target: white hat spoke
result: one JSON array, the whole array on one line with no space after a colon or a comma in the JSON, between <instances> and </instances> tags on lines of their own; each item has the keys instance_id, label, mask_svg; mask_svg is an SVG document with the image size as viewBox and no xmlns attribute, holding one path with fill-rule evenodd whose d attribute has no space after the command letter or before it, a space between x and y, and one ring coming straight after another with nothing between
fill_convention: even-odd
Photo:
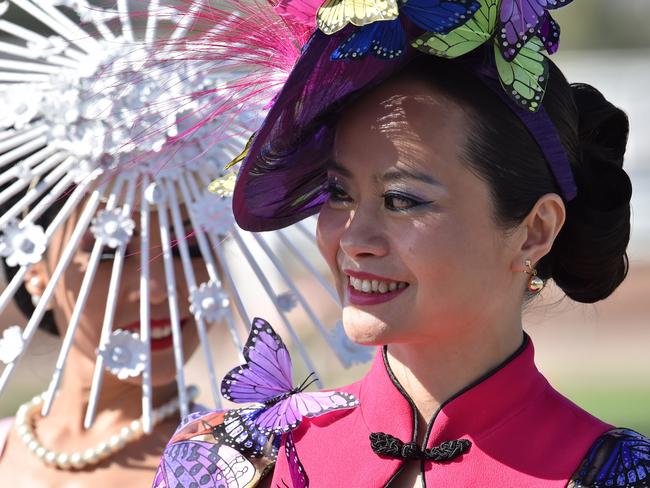
<instances>
[{"instance_id":1,"label":"white hat spoke","mask_svg":"<svg viewBox=\"0 0 650 488\"><path fill-rule=\"evenodd\" d=\"M150 241L151 229L150 214L151 210L147 192L150 186L150 179L149 175L144 175L141 182L140 230L141 235L140 258L140 281L139 285L140 291L140 338L149 352L147 356L142 374L142 418L143 428L146 433L150 433L153 427L152 408L151 350L150 309L150 288L149 284L150 272Z\"/></svg>"},{"instance_id":2,"label":"white hat spoke","mask_svg":"<svg viewBox=\"0 0 650 488\"><path fill-rule=\"evenodd\" d=\"M148 187L149 204L157 206L162 250L162 257L164 268L167 294L170 316L173 343L174 357L176 368L176 380L179 391L180 412L183 418L189 414L189 405L185 385L183 344L177 286L172 253L172 238L167 209L168 196L162 186L154 182Z\"/></svg>"},{"instance_id":3,"label":"white hat spoke","mask_svg":"<svg viewBox=\"0 0 650 488\"><path fill-rule=\"evenodd\" d=\"M169 204L171 211L174 230L176 237L176 244L179 250L185 278L190 295L198 289L192 263L191 261L177 196L176 190L170 182L166 180L165 185ZM213 399L218 406L220 403L220 389L216 376L212 354L210 348L206 330L204 317L199 314L195 314L195 320L200 341L208 369L209 381L213 394Z\"/></svg>"},{"instance_id":4,"label":"white hat spoke","mask_svg":"<svg viewBox=\"0 0 650 488\"><path fill-rule=\"evenodd\" d=\"M68 265L84 232L93 216L98 205L104 188L100 188L92 193L67 244L66 245L39 302L36 306L34 311L23 332L23 339L27 345L30 343L37 328L46 310L47 305L52 297L55 288ZM4 389L15 368L17 361L23 356L22 352L15 360L6 365L0 377L0 395Z\"/></svg>"},{"instance_id":5,"label":"white hat spoke","mask_svg":"<svg viewBox=\"0 0 650 488\"><path fill-rule=\"evenodd\" d=\"M106 308L104 315L98 348L99 351L107 351L113 329L119 290L128 240L122 240L117 245L113 261L108 291ZM107 354L97 354L91 385L89 401L84 421L85 428L89 428L92 424L95 416L104 372L104 364ZM134 199L136 181L132 179L128 182L126 199L120 210L122 218L130 215ZM150 355L149 344L142 341L143 347L147 355ZM146 356L142 365L141 374L145 369L150 359ZM110 210L108 202L106 208ZM118 378L120 373L117 367Z\"/></svg>"},{"instance_id":6,"label":"white hat spoke","mask_svg":"<svg viewBox=\"0 0 650 488\"><path fill-rule=\"evenodd\" d=\"M278 305L277 295L273 289L269 281L263 272L259 264L252 254L250 250L243 240L238 230L236 228L232 234L233 238L267 294L271 299L275 307L297 348L302 359L310 371L318 374L318 371L306 350L302 342L287 317L285 312ZM322 389L322 384L319 378L315 383Z\"/></svg>"}]
</instances>

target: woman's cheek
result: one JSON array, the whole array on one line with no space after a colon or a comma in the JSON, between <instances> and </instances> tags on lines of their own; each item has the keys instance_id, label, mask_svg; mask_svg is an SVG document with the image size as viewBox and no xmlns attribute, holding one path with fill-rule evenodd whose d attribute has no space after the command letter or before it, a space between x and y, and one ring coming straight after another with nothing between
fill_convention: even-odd
<instances>
[{"instance_id":1,"label":"woman's cheek","mask_svg":"<svg viewBox=\"0 0 650 488\"><path fill-rule=\"evenodd\" d=\"M326 203L319 215L318 219L316 237L319 250L326 261L331 268L336 266L336 256L338 249L341 235L344 229L344 222L341 217L344 212L334 210L329 208Z\"/></svg>"},{"instance_id":2,"label":"woman's cheek","mask_svg":"<svg viewBox=\"0 0 650 488\"><path fill-rule=\"evenodd\" d=\"M340 272L339 273L337 258L339 250L339 245L341 236L344 231L347 220L347 213L331 209L325 203L319 215L316 235L317 243L319 250L329 267L336 281L339 288Z\"/></svg>"}]
</instances>

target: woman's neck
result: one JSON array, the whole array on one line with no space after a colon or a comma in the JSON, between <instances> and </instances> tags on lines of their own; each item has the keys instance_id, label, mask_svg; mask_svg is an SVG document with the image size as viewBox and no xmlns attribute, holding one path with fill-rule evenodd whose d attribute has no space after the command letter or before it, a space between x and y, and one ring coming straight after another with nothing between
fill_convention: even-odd
<instances>
[{"instance_id":1,"label":"woman's neck","mask_svg":"<svg viewBox=\"0 0 650 488\"><path fill-rule=\"evenodd\" d=\"M36 426L38 437L41 443L51 449L70 452L92 447L98 443L104 441L113 434L118 433L120 429L141 416L141 403L142 391L140 385L123 382L106 372L97 404L95 421L90 429L84 429L83 424L89 402L92 376L95 363L72 347L66 366L66 373L48 416L38 419ZM162 387L155 387L153 393L154 405L159 405L174 397L176 393L175 382Z\"/></svg>"},{"instance_id":2,"label":"woman's neck","mask_svg":"<svg viewBox=\"0 0 650 488\"><path fill-rule=\"evenodd\" d=\"M406 392L410 396L418 410L421 423L425 424L430 421L440 405L464 388L501 363L519 348L523 340L523 332L519 323L506 328L494 329L483 327L467 334L460 334L438 339L430 343L411 343L389 344L387 352L388 362L393 373Z\"/></svg>"}]
</instances>

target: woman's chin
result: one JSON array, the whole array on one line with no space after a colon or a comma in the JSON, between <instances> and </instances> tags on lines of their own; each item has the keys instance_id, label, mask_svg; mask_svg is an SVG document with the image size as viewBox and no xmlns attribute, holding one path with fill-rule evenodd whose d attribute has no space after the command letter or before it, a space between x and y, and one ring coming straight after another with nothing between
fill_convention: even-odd
<instances>
[{"instance_id":1,"label":"woman's chin","mask_svg":"<svg viewBox=\"0 0 650 488\"><path fill-rule=\"evenodd\" d=\"M342 320L346 334L355 343L368 346L385 344L390 332L390 328L385 321L366 311L362 310L350 305L343 308Z\"/></svg>"}]
</instances>

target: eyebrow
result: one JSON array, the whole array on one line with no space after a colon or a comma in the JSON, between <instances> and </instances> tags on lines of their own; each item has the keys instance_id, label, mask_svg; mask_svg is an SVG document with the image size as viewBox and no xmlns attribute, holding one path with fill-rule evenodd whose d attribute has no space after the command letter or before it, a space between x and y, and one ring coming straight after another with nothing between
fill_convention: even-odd
<instances>
[{"instance_id":1,"label":"eyebrow","mask_svg":"<svg viewBox=\"0 0 650 488\"><path fill-rule=\"evenodd\" d=\"M346 168L336 161L332 159L331 159L327 161L326 165L326 169L329 170L333 170L341 174L346 177L352 177L352 173Z\"/></svg>"},{"instance_id":2,"label":"eyebrow","mask_svg":"<svg viewBox=\"0 0 650 488\"><path fill-rule=\"evenodd\" d=\"M428 174L414 170L401 168L387 171L381 178L382 181L387 182L403 181L407 179L412 179L426 183L435 186L443 186L440 182Z\"/></svg>"},{"instance_id":3,"label":"eyebrow","mask_svg":"<svg viewBox=\"0 0 650 488\"><path fill-rule=\"evenodd\" d=\"M383 174L379 179L384 182L390 182L403 181L408 179L412 179L426 183L435 186L443 186L440 182L428 174L414 170L402 168L398 169L392 169ZM335 171L346 177L352 177L351 171L333 159L327 162L327 169Z\"/></svg>"}]
</instances>

